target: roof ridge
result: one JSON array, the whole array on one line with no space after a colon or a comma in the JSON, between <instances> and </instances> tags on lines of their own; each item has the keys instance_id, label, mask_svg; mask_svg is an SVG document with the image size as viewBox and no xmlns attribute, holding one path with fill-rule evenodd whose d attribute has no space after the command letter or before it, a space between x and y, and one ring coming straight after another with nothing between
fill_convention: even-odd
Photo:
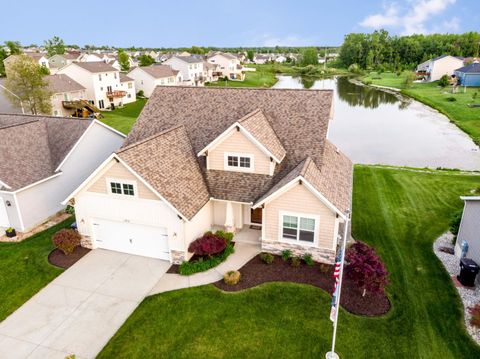
<instances>
[{"instance_id":1,"label":"roof ridge","mask_svg":"<svg viewBox=\"0 0 480 359\"><path fill-rule=\"evenodd\" d=\"M230 91L234 90L245 91L267 91L290 92L307 92L311 93L320 92L333 92L333 89L309 89L301 88L303 89L298 88L292 89L294 88L275 88L269 87L271 88L247 87L232 87L212 86L196 86L180 85L175 86L168 86L168 88L176 89L181 88L199 90L226 90Z\"/></svg>"},{"instance_id":2,"label":"roof ridge","mask_svg":"<svg viewBox=\"0 0 480 359\"><path fill-rule=\"evenodd\" d=\"M184 124L180 124L160 132L146 138L142 140L138 141L126 146L127 147L122 148L115 152L115 153L119 154L139 145L144 144L142 143L148 142L158 137L168 133L182 127L185 128Z\"/></svg>"},{"instance_id":3,"label":"roof ridge","mask_svg":"<svg viewBox=\"0 0 480 359\"><path fill-rule=\"evenodd\" d=\"M19 126L33 123L37 122L41 122L40 121L39 119L34 119L36 120L33 120L25 122L16 123L9 125L1 127L0 126L0 131L6 129Z\"/></svg>"},{"instance_id":4,"label":"roof ridge","mask_svg":"<svg viewBox=\"0 0 480 359\"><path fill-rule=\"evenodd\" d=\"M235 122L241 123L252 117L256 114L260 112L262 112L264 115L265 116L262 109L260 108L258 108L245 115Z\"/></svg>"},{"instance_id":5,"label":"roof ridge","mask_svg":"<svg viewBox=\"0 0 480 359\"><path fill-rule=\"evenodd\" d=\"M93 119L88 118L70 117L56 116L50 115L28 114L12 113L8 113L0 112L0 116L11 116L32 117L37 117L37 121L38 121L42 118L47 118L62 119L78 121L93 121Z\"/></svg>"}]
</instances>

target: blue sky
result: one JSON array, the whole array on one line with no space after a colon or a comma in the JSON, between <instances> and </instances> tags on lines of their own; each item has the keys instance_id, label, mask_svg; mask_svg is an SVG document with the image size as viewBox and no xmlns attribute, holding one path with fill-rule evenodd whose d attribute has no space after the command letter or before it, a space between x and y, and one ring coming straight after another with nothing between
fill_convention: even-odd
<instances>
[{"instance_id":1,"label":"blue sky","mask_svg":"<svg viewBox=\"0 0 480 359\"><path fill-rule=\"evenodd\" d=\"M316 0L255 0L216 1L206 0L150 1L142 0L118 1L84 0L73 2L54 0L41 1L35 0L17 0L8 2L7 16L0 15L0 40L19 40L23 44L40 43L55 35L62 37L66 43L105 45L124 47L135 45L148 47L215 46L273 46L340 45L345 34L352 32L368 32L378 28L385 28L395 34L443 32L457 33L474 30L480 32L480 0Z\"/></svg>"}]
</instances>

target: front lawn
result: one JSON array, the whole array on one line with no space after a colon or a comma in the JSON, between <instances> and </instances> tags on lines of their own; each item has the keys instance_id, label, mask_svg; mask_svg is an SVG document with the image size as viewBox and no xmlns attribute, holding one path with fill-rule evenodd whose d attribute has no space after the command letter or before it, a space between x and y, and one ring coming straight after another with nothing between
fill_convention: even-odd
<instances>
[{"instance_id":1,"label":"front lawn","mask_svg":"<svg viewBox=\"0 0 480 359\"><path fill-rule=\"evenodd\" d=\"M125 134L128 134L139 115L146 103L148 99L137 99L135 102L124 105L122 108L117 108L112 111L105 111L101 114L105 117L101 121L110 126Z\"/></svg>"},{"instance_id":2,"label":"front lawn","mask_svg":"<svg viewBox=\"0 0 480 359\"><path fill-rule=\"evenodd\" d=\"M62 228L68 227L75 219L71 218L62 222L51 228L37 234L19 243L0 243L0 322L22 305L35 294L63 271L49 264L47 260L48 255L54 248L51 237L57 231Z\"/></svg>"},{"instance_id":3,"label":"front lawn","mask_svg":"<svg viewBox=\"0 0 480 359\"><path fill-rule=\"evenodd\" d=\"M263 87L268 88L274 85L278 81L276 77L276 73L272 69L271 65L257 65L248 67L255 67L257 71L249 71L245 72L245 81L227 81L221 80L207 84L207 86L220 87Z\"/></svg>"},{"instance_id":4,"label":"front lawn","mask_svg":"<svg viewBox=\"0 0 480 359\"><path fill-rule=\"evenodd\" d=\"M371 166L356 166L354 180L353 233L355 238L373 245L384 260L391 275L388 293L392 301L392 309L386 316L378 318L358 317L341 310L337 350L341 358L468 358L480 357L480 348L468 337L464 328L461 303L448 275L432 251L433 240L447 229L451 217L463 205L458 197L479 186L480 176L442 171L420 171ZM148 297L131 316L102 351L99 358L182 357L243 358L288 357L322 357L329 350L332 328L329 316L330 297L325 291L311 286L288 283L272 283L235 293L225 293L212 286L186 289Z\"/></svg>"}]
</instances>

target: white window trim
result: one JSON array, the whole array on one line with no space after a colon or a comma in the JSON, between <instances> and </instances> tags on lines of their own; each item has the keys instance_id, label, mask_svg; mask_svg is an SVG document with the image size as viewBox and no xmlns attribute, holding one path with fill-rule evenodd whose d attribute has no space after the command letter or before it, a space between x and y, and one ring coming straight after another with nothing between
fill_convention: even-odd
<instances>
[{"instance_id":1,"label":"white window trim","mask_svg":"<svg viewBox=\"0 0 480 359\"><path fill-rule=\"evenodd\" d=\"M283 211L279 211L278 226L278 239L280 242L305 246L314 247L318 247L319 226L320 220L320 216L311 214L295 212ZM315 220L314 241L310 242L300 240L296 240L288 239L283 237L283 218L285 215L290 216L300 217L304 218L313 219ZM299 227L300 220L298 223L298 227ZM297 227L297 231L300 229Z\"/></svg>"},{"instance_id":2,"label":"white window trim","mask_svg":"<svg viewBox=\"0 0 480 359\"><path fill-rule=\"evenodd\" d=\"M226 152L224 154L224 170L234 171L241 172L254 172L255 169L254 156L253 154L238 153ZM238 161L240 161L240 157L243 157L250 158L250 164L251 166L247 168L245 167L241 167L229 166L228 163L228 157L230 156L234 156L239 157Z\"/></svg>"},{"instance_id":3,"label":"white window trim","mask_svg":"<svg viewBox=\"0 0 480 359\"><path fill-rule=\"evenodd\" d=\"M117 196L123 198L138 198L138 191L137 182L132 180L128 180L115 178L107 177L106 179L106 183L109 196L110 195ZM119 183L122 185L122 194L113 193L111 189L111 184L112 182ZM134 195L127 195L123 193L123 184L128 184L133 185L134 193Z\"/></svg>"}]
</instances>

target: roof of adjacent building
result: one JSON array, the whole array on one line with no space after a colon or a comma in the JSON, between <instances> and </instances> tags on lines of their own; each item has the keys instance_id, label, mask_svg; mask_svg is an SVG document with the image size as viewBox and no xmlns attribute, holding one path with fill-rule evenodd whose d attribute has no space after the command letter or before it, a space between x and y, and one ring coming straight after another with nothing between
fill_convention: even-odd
<instances>
[{"instance_id":1,"label":"roof of adjacent building","mask_svg":"<svg viewBox=\"0 0 480 359\"><path fill-rule=\"evenodd\" d=\"M475 62L470 64L456 70L455 71L466 73L480 73L480 64L479 62Z\"/></svg>"},{"instance_id":2,"label":"roof of adjacent building","mask_svg":"<svg viewBox=\"0 0 480 359\"><path fill-rule=\"evenodd\" d=\"M101 61L97 62L75 62L74 64L92 73L119 71L110 65Z\"/></svg>"},{"instance_id":3,"label":"roof of adjacent building","mask_svg":"<svg viewBox=\"0 0 480 359\"><path fill-rule=\"evenodd\" d=\"M177 55L173 56L169 59L176 58L188 63L199 63L203 62L203 59L201 57L193 56L194 55L186 56L180 56Z\"/></svg>"},{"instance_id":4,"label":"roof of adjacent building","mask_svg":"<svg viewBox=\"0 0 480 359\"><path fill-rule=\"evenodd\" d=\"M0 181L9 186L11 191L17 190L41 180L54 175L57 168L92 122L92 120L13 114L0 114L0 151Z\"/></svg>"},{"instance_id":5,"label":"roof of adjacent building","mask_svg":"<svg viewBox=\"0 0 480 359\"><path fill-rule=\"evenodd\" d=\"M180 125L125 147L118 151L117 155L154 188L157 192L177 209L186 219L191 219L209 200L210 196L198 162L194 153L185 127Z\"/></svg>"},{"instance_id":6,"label":"roof of adjacent building","mask_svg":"<svg viewBox=\"0 0 480 359\"><path fill-rule=\"evenodd\" d=\"M172 69L170 66L166 65L150 65L152 66L142 67L137 68L141 70L142 70L156 79L164 78L178 75L178 71Z\"/></svg>"},{"instance_id":7,"label":"roof of adjacent building","mask_svg":"<svg viewBox=\"0 0 480 359\"><path fill-rule=\"evenodd\" d=\"M224 57L228 59L233 59L237 60L238 59L237 56L234 55L230 53L226 52L225 52L218 51L214 52L208 56L210 58L219 55Z\"/></svg>"},{"instance_id":8,"label":"roof of adjacent building","mask_svg":"<svg viewBox=\"0 0 480 359\"><path fill-rule=\"evenodd\" d=\"M37 61L41 59L43 57L47 55L44 53L28 52L23 53L28 56Z\"/></svg>"},{"instance_id":9,"label":"roof of adjacent building","mask_svg":"<svg viewBox=\"0 0 480 359\"><path fill-rule=\"evenodd\" d=\"M120 82L128 82L133 81L135 80L131 78L125 74L121 72L120 73Z\"/></svg>"},{"instance_id":10,"label":"roof of adjacent building","mask_svg":"<svg viewBox=\"0 0 480 359\"><path fill-rule=\"evenodd\" d=\"M447 54L443 55L433 58L432 61L436 61L442 59L446 57L451 57L456 59L464 61L462 60L465 58L458 56L445 55Z\"/></svg>"},{"instance_id":11,"label":"roof of adjacent building","mask_svg":"<svg viewBox=\"0 0 480 359\"><path fill-rule=\"evenodd\" d=\"M273 176L229 171L207 170L204 156L196 158L201 170L210 194L213 198L240 202L253 203L257 201L276 185L283 182L299 164L309 158L318 170L309 169L308 173L314 187L340 210L345 212L350 206L352 182L352 163L347 157L339 152L326 138L334 93L330 90L253 89L239 88L157 87L153 93L127 138L124 146L131 145L179 125L183 125L194 152L198 153L235 123L241 121L251 134L281 158L284 152L284 158L276 168Z\"/></svg>"},{"instance_id":12,"label":"roof of adjacent building","mask_svg":"<svg viewBox=\"0 0 480 359\"><path fill-rule=\"evenodd\" d=\"M68 92L85 90L85 87L78 83L68 76L64 74L57 74L53 75L49 75L45 77L46 80L49 84L49 88L52 93L61 93Z\"/></svg>"}]
</instances>

